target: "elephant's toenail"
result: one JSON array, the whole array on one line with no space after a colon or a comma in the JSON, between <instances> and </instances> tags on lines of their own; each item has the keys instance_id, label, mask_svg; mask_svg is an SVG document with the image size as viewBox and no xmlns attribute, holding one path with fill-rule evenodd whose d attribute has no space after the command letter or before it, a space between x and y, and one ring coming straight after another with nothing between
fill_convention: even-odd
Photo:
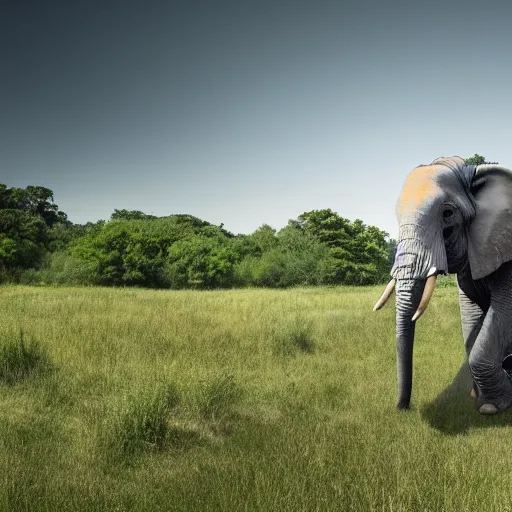
<instances>
[{"instance_id":1,"label":"elephant's toenail","mask_svg":"<svg viewBox=\"0 0 512 512\"><path fill-rule=\"evenodd\" d=\"M499 411L495 405L487 403L488 404L484 404L480 407L479 412L480 414L489 415L495 414Z\"/></svg>"}]
</instances>

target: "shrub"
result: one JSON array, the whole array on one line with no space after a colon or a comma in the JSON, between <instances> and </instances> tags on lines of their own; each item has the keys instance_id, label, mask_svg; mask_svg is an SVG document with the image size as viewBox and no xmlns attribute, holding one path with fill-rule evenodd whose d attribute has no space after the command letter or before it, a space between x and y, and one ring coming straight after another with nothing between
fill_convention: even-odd
<instances>
[{"instance_id":1,"label":"shrub","mask_svg":"<svg viewBox=\"0 0 512 512\"><path fill-rule=\"evenodd\" d=\"M169 248L166 270L166 276L172 288L185 288L189 287L200 288L221 288L233 285L233 267L238 258L238 254L227 245L221 237L213 237L197 236L176 242Z\"/></svg>"},{"instance_id":2,"label":"shrub","mask_svg":"<svg viewBox=\"0 0 512 512\"><path fill-rule=\"evenodd\" d=\"M319 263L319 282L322 284L338 284L342 283L346 285L370 285L379 283L389 278L387 272L382 272L377 266L371 263L356 263L340 258L335 257L329 257Z\"/></svg>"},{"instance_id":3,"label":"shrub","mask_svg":"<svg viewBox=\"0 0 512 512\"><path fill-rule=\"evenodd\" d=\"M257 286L278 287L282 287L281 282L286 270L286 255L278 249L274 249L263 254L261 258L253 259L251 263L252 280L252 284Z\"/></svg>"},{"instance_id":4,"label":"shrub","mask_svg":"<svg viewBox=\"0 0 512 512\"><path fill-rule=\"evenodd\" d=\"M313 252L285 252L280 249L274 249L265 253L260 257L248 256L234 266L234 283L243 286L256 286L280 288L295 286L305 286L319 284L319 266L321 262L319 255Z\"/></svg>"},{"instance_id":5,"label":"shrub","mask_svg":"<svg viewBox=\"0 0 512 512\"><path fill-rule=\"evenodd\" d=\"M92 269L95 283L105 285L128 285L154 287L173 287L178 288L198 285L205 288L226 286L230 284L232 265L237 258L237 253L230 249L229 242L233 236L221 228L187 215L174 215L163 218L150 218L127 220L112 220L98 230L94 230L75 241L70 249L72 255Z\"/></svg>"},{"instance_id":6,"label":"shrub","mask_svg":"<svg viewBox=\"0 0 512 512\"><path fill-rule=\"evenodd\" d=\"M45 255L40 270L30 269L21 273L19 281L24 284L79 285L90 285L97 284L97 277L93 263L86 261L81 261L66 250L62 250L54 253L49 253Z\"/></svg>"},{"instance_id":7,"label":"shrub","mask_svg":"<svg viewBox=\"0 0 512 512\"><path fill-rule=\"evenodd\" d=\"M8 269L4 267L0 266L0 284L12 284L20 282L20 277L23 272L21 269Z\"/></svg>"}]
</instances>

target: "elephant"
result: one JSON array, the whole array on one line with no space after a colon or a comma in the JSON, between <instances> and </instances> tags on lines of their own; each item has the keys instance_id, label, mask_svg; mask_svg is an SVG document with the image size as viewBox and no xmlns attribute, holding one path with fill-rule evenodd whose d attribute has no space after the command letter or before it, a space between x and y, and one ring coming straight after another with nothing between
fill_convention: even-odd
<instances>
[{"instance_id":1,"label":"elephant","mask_svg":"<svg viewBox=\"0 0 512 512\"><path fill-rule=\"evenodd\" d=\"M395 289L396 295L396 340L398 391L397 410L409 409L411 400L413 351L416 322L425 311L434 291L438 274L456 274L463 337L467 358L473 381L471 395L476 401L476 407L480 414L495 414L512 407L512 381L501 365L504 358L512 353L512 171L496 164L468 165L461 157L440 157L428 165L421 165L413 169L406 179L396 205L399 232L394 262L391 271L391 279L373 310L382 308Z\"/></svg>"}]
</instances>

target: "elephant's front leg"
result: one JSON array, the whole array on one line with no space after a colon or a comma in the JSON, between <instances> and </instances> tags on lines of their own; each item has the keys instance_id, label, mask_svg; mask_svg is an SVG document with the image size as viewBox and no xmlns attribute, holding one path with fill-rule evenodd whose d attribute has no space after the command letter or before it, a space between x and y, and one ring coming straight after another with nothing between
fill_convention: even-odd
<instances>
[{"instance_id":1,"label":"elephant's front leg","mask_svg":"<svg viewBox=\"0 0 512 512\"><path fill-rule=\"evenodd\" d=\"M462 331L466 353L468 359L482 326L485 317L485 313L478 304L471 300L461 288L461 283L458 278L459 305L460 307ZM471 392L471 397L476 398L478 394L478 390L474 380Z\"/></svg>"},{"instance_id":2,"label":"elephant's front leg","mask_svg":"<svg viewBox=\"0 0 512 512\"><path fill-rule=\"evenodd\" d=\"M481 414L493 414L504 410L512 406L512 384L502 367L502 362L507 353L512 335L512 327L511 316L503 311L502 305L497 308L491 301L491 306L486 314L482 326L469 355L469 365L474 381L478 388L477 408Z\"/></svg>"}]
</instances>

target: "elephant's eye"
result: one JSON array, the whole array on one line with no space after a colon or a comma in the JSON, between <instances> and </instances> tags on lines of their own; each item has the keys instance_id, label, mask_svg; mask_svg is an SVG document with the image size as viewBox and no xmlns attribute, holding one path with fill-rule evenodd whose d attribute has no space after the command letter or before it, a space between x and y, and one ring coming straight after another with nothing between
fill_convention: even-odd
<instances>
[{"instance_id":1,"label":"elephant's eye","mask_svg":"<svg viewBox=\"0 0 512 512\"><path fill-rule=\"evenodd\" d=\"M453 210L446 208L443 212L443 219L448 219L452 217L454 213Z\"/></svg>"}]
</instances>

